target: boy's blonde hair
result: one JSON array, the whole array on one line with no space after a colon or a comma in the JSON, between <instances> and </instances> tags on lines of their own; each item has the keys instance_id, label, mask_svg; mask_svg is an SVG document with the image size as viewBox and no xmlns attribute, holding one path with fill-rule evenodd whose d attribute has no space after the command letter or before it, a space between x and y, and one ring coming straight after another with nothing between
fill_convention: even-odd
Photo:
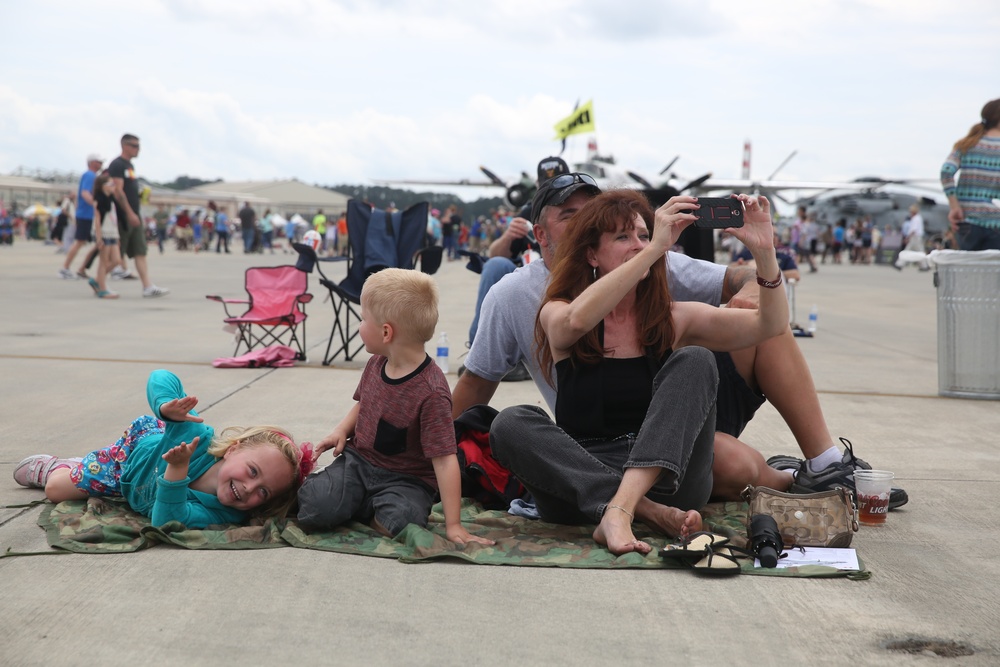
<instances>
[{"instance_id":1,"label":"boy's blonde hair","mask_svg":"<svg viewBox=\"0 0 1000 667\"><path fill-rule=\"evenodd\" d=\"M418 271L395 268L387 268L372 275L366 279L362 291L362 297L368 317L378 323L389 323L402 337L425 343L432 338L438 319L438 291L435 281L428 275Z\"/></svg>"},{"instance_id":2,"label":"boy's blonde hair","mask_svg":"<svg viewBox=\"0 0 1000 667\"><path fill-rule=\"evenodd\" d=\"M230 448L237 447L255 448L269 445L277 448L283 455L291 467L293 475L293 482L288 489L280 493L276 493L264 503L252 511L253 516L263 518L284 516L290 508L296 498L301 479L300 471L304 452L297 446L289 433L283 429L273 426L258 426L254 427L228 427L219 432L209 446L207 453L221 459Z\"/></svg>"}]
</instances>

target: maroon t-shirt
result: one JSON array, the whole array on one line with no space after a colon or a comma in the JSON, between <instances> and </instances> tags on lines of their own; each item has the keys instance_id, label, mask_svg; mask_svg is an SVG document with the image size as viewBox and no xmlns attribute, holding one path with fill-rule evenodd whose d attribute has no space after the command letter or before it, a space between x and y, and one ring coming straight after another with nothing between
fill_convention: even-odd
<instances>
[{"instance_id":1,"label":"maroon t-shirt","mask_svg":"<svg viewBox=\"0 0 1000 667\"><path fill-rule=\"evenodd\" d=\"M360 404L353 445L357 452L371 464L385 469L418 477L436 489L438 488L431 457L455 454L457 450L452 413L451 391L442 371L429 357L412 373L400 379L392 379L385 376L386 357L374 354L368 362L354 396Z\"/></svg>"}]
</instances>

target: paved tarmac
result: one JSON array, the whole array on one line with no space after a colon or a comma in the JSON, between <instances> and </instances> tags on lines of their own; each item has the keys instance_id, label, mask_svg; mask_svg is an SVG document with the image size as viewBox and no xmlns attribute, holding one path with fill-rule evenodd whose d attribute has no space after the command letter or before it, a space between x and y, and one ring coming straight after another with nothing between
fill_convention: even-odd
<instances>
[{"instance_id":1,"label":"paved tarmac","mask_svg":"<svg viewBox=\"0 0 1000 667\"><path fill-rule=\"evenodd\" d=\"M853 543L873 575L869 581L788 579L747 576L707 580L682 571L621 571L479 566L449 562L409 565L390 560L290 548L242 551L189 551L162 545L136 554L9 557L0 559L0 665L269 664L662 664L729 665L758 664L873 665L926 664L931 658L888 649L890 641L956 642L975 651L955 664L1000 663L1000 561L996 553L1000 483L1000 406L997 402L938 397L936 297L931 274L878 266L825 265L802 281L797 294L797 318L804 322L813 303L819 308L817 337L801 340L832 433L853 440L857 454L877 467L892 469L911 500L881 528L862 528ZM30 453L76 456L114 440L129 421L146 410L144 384L150 370L165 367L178 372L209 424L285 424L298 439L319 440L349 408L364 360L321 366L333 312L314 278L307 325L310 360L291 369L214 369L211 360L232 354L232 337L222 331L222 308L204 295L240 296L246 266L291 262L292 255L152 254L151 276L173 292L163 299L142 299L138 282L115 282L119 301L96 300L85 282L57 279L62 260L50 246L22 242L0 248L0 494L0 549L21 552L50 550L36 521L41 509L8 507L44 497L13 483L13 466ZM453 383L472 313L478 279L459 262L445 263L436 277L442 290L441 326L450 337ZM745 432L745 439L767 455L798 451L776 411L765 405ZM532 382L503 383L493 404L497 408L540 400ZM344 264L324 264L338 278Z\"/></svg>"}]
</instances>

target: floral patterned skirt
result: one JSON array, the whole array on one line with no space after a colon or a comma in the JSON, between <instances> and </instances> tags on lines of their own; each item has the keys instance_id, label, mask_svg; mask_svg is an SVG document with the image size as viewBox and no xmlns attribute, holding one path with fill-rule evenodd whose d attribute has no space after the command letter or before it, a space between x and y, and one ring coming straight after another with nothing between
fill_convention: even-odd
<instances>
[{"instance_id":1,"label":"floral patterned skirt","mask_svg":"<svg viewBox=\"0 0 1000 667\"><path fill-rule=\"evenodd\" d=\"M123 436L110 446L89 453L70 472L71 479L75 486L94 496L121 496L120 482L122 466L139 440L149 435L164 432L164 423L153 416L146 415L134 420L124 432Z\"/></svg>"}]
</instances>

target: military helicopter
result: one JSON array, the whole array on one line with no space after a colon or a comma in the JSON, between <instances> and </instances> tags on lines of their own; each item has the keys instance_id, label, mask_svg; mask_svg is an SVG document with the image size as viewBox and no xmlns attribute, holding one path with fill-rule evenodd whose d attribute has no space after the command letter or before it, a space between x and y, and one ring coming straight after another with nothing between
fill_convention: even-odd
<instances>
[{"instance_id":1,"label":"military helicopter","mask_svg":"<svg viewBox=\"0 0 1000 667\"><path fill-rule=\"evenodd\" d=\"M927 248L943 247L944 237L950 226L948 219L949 206L940 188L934 189L921 180L893 180L874 177L863 177L852 182L865 186L859 190L834 189L797 200L794 205L806 207L807 213L814 213L819 224L835 224L843 218L851 225L860 217L869 217L875 227L881 230L888 228L899 230L909 215L909 208L916 203L924 223Z\"/></svg>"},{"instance_id":2,"label":"military helicopter","mask_svg":"<svg viewBox=\"0 0 1000 667\"><path fill-rule=\"evenodd\" d=\"M659 172L660 180L654 182L632 171L616 168L613 158L597 155L593 142L588 162L574 164L574 169L608 180L611 187L640 187L655 208L678 194L723 196L741 192L761 194L791 206L805 205L808 211L815 211L820 222L834 223L843 217L852 222L861 215L870 215L880 229L887 225L900 229L912 203L919 203L927 230L929 247L942 247L944 233L948 227L948 205L925 194L910 194L884 189L889 186L920 188L923 181L890 180L879 177L864 177L849 181L816 181L776 180L776 176L798 152L793 150L766 179L753 179L750 174L751 144L749 140L744 142L742 173L739 179L717 179L709 172L691 180L681 178L670 170L680 157L676 157ZM679 241L687 254L708 260L714 256L712 231L690 227L683 232ZM817 193L803 199L791 200L787 196L790 191L813 191Z\"/></svg>"},{"instance_id":3,"label":"military helicopter","mask_svg":"<svg viewBox=\"0 0 1000 667\"><path fill-rule=\"evenodd\" d=\"M739 192L751 192L777 198L792 205L781 193L793 190L825 191L840 190L859 192L873 189L890 182L880 178L860 179L851 182L841 181L795 181L775 180L775 176L797 153L792 152L767 179L759 180L750 178L750 141L745 142L742 176L737 179L716 179L710 171L695 178L683 178L671 170L681 157L676 155L655 177L648 177L618 165L613 155L598 153L596 138L590 137L585 160L570 164L571 170L591 175L602 189L627 187L642 190L656 207L672 197L682 193L696 195L714 194L718 196ZM383 179L374 181L380 184L404 184L497 187L504 189L507 202L515 209L530 201L536 189L535 179L525 170L516 179L506 180L487 167L481 165L480 170L489 180L475 179L443 180L437 179Z\"/></svg>"},{"instance_id":4,"label":"military helicopter","mask_svg":"<svg viewBox=\"0 0 1000 667\"><path fill-rule=\"evenodd\" d=\"M833 222L850 215L846 209L843 214L832 217L837 208L836 202L857 202L859 208L865 207L898 210L902 216L898 221L895 216L890 223L898 227L904 219L910 202L902 198L895 205L882 190L887 184L905 183L872 177L846 181L808 181L776 180L775 176L798 153L794 151L765 179L757 180L750 177L751 146L749 139L744 144L742 172L739 179L717 179L709 172L687 180L671 170L681 157L676 155L655 177L647 177L618 165L613 155L603 155L598 152L596 138L589 137L585 160L570 164L571 171L590 174L602 189L626 187L641 190L656 208L678 194L723 196L740 192L760 194L777 199L789 205L805 202L806 207L820 207ZM515 211L531 200L537 188L535 180L524 170L517 179L505 180L486 167L481 165L481 170L488 180L461 179L457 180L416 179L396 180L375 180L380 184L407 184L494 187L504 188L507 201ZM711 260L714 255L714 244L711 230L692 228L683 231L680 241L688 255ZM819 191L810 198L794 202L784 196L788 191ZM936 213L925 217L934 220L934 229L943 232L946 227L937 225L938 217ZM927 207L935 201L925 196ZM886 199L890 204L875 204ZM945 205L944 221L948 210Z\"/></svg>"},{"instance_id":5,"label":"military helicopter","mask_svg":"<svg viewBox=\"0 0 1000 667\"><path fill-rule=\"evenodd\" d=\"M584 161L570 164L571 171L590 174L602 190L624 187L643 190L652 203L657 206L665 202L671 197L684 192L702 192L701 186L712 177L710 173L684 183L676 174L671 173L655 185L635 171L626 170L617 164L613 155L602 155L597 151L596 140L591 139L588 145L588 152ZM536 179L523 170L517 179L505 180L487 167L479 166L480 170L488 180L474 179L444 180L440 179L375 179L377 184L470 186L475 187L498 187L504 189L506 202L515 210L530 202L537 188ZM666 174L679 158L675 157L660 173L660 177ZM544 160L539 165L539 173L543 172L545 164Z\"/></svg>"}]
</instances>

